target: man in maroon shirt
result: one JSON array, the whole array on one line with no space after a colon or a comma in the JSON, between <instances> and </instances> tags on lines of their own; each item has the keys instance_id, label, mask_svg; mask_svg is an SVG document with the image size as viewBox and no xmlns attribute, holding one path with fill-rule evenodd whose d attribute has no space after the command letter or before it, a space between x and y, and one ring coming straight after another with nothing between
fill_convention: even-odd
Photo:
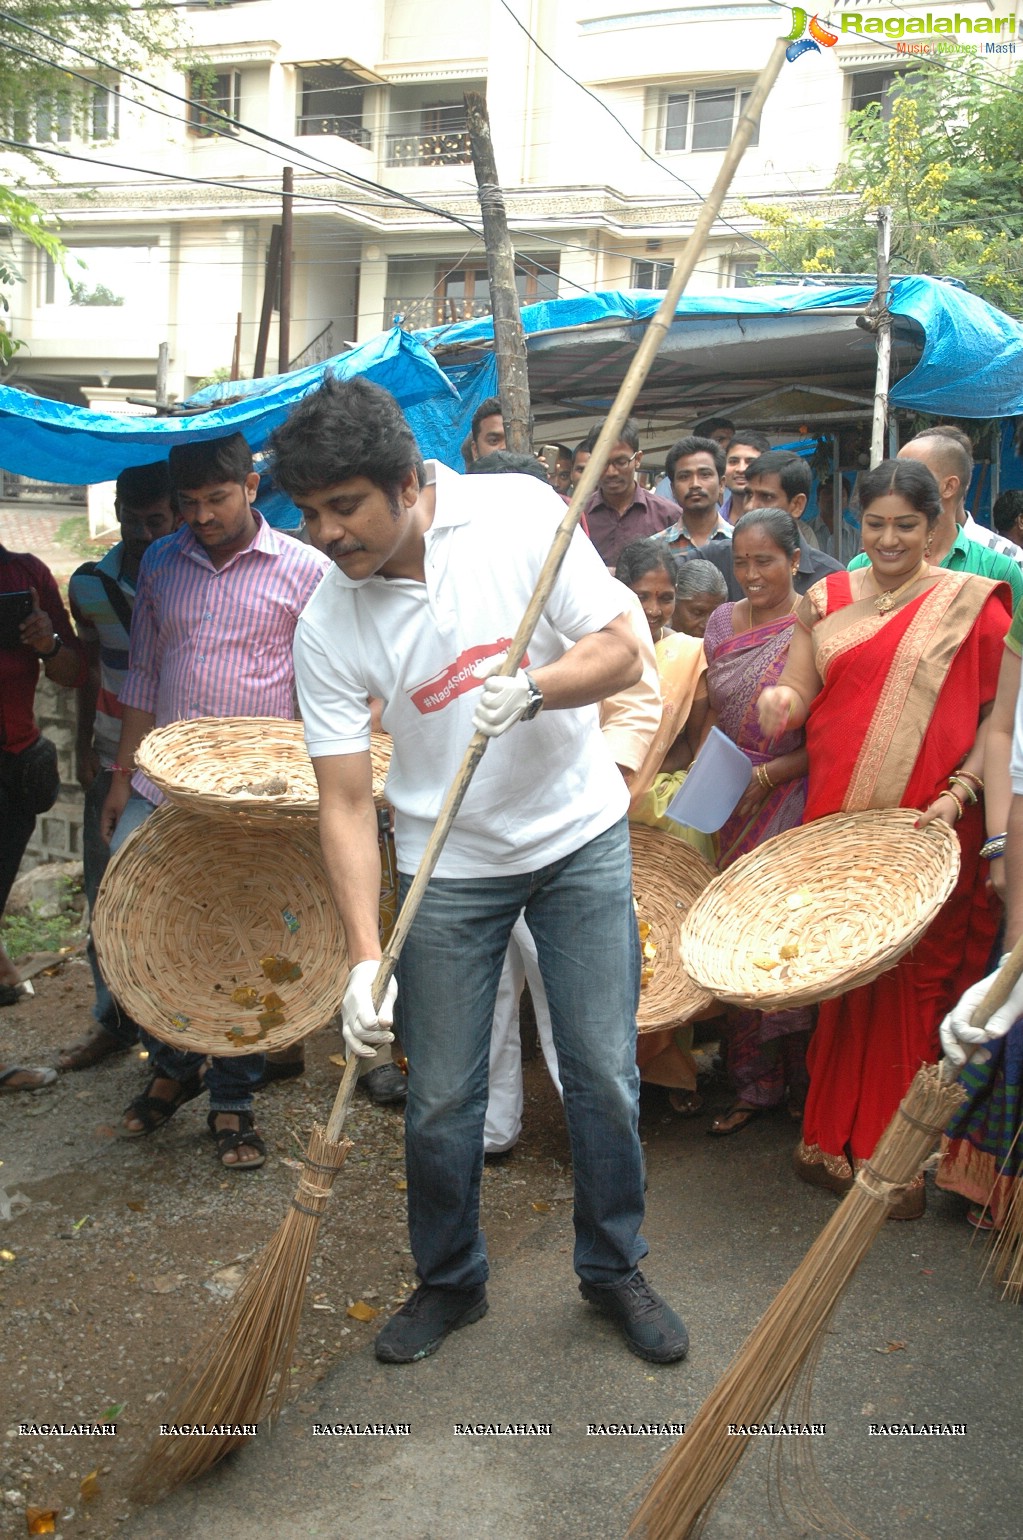
<instances>
[{"instance_id":1,"label":"man in maroon shirt","mask_svg":"<svg viewBox=\"0 0 1023 1540\"><path fill-rule=\"evenodd\" d=\"M637 472L642 461L637 425L630 419L623 427L618 442L613 446L595 492L587 503L585 511L589 536L606 565L613 569L625 547L635 541L652 535L674 523L678 516L678 505L637 485ZM598 423L577 450L593 450L603 424Z\"/></svg>"},{"instance_id":2,"label":"man in maroon shirt","mask_svg":"<svg viewBox=\"0 0 1023 1540\"><path fill-rule=\"evenodd\" d=\"M60 786L55 747L43 737L35 722L34 701L41 663L47 678L67 687L76 687L84 681L86 668L84 656L52 575L42 562L32 555L10 552L0 545L0 594L29 594L27 616L0 639L0 686L0 910L2 914L38 815L53 805ZM16 1002L20 975L0 944L0 1006Z\"/></svg>"}]
</instances>

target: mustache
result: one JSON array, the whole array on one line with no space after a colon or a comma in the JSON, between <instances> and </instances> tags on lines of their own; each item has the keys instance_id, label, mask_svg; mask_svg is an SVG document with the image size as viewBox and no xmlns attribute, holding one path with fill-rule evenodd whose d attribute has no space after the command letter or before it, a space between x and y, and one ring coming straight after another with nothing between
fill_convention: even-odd
<instances>
[{"instance_id":1,"label":"mustache","mask_svg":"<svg viewBox=\"0 0 1023 1540\"><path fill-rule=\"evenodd\" d=\"M332 561L336 561L364 548L360 542L347 540L336 540L329 543L325 548L325 552Z\"/></svg>"}]
</instances>

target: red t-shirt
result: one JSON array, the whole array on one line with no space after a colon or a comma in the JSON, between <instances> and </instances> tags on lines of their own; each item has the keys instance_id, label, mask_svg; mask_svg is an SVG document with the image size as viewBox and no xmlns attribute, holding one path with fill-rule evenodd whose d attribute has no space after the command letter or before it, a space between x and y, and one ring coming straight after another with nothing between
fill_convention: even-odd
<instances>
[{"instance_id":1,"label":"red t-shirt","mask_svg":"<svg viewBox=\"0 0 1023 1540\"><path fill-rule=\"evenodd\" d=\"M34 700L41 664L32 648L20 646L14 649L0 648L0 751L17 754L29 747L40 735L34 716ZM69 617L52 574L42 561L30 554L9 552L0 545L0 594L36 589L40 606L49 616L55 632L65 645L79 653L80 649Z\"/></svg>"}]
</instances>

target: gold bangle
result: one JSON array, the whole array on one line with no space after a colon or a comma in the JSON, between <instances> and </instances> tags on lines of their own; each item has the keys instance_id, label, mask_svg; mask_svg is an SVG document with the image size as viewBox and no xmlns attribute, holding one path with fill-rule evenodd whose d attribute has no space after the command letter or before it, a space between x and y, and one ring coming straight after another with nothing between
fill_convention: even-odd
<instances>
[{"instance_id":1,"label":"gold bangle","mask_svg":"<svg viewBox=\"0 0 1023 1540\"><path fill-rule=\"evenodd\" d=\"M771 781L765 764L760 764L755 769L755 777L761 787L766 790L771 790L775 789L775 783Z\"/></svg>"},{"instance_id":2,"label":"gold bangle","mask_svg":"<svg viewBox=\"0 0 1023 1540\"><path fill-rule=\"evenodd\" d=\"M954 773L948 778L950 788L957 786L961 788L966 798L967 802L971 805L976 805L978 798L976 790L958 773Z\"/></svg>"},{"instance_id":3,"label":"gold bangle","mask_svg":"<svg viewBox=\"0 0 1023 1540\"><path fill-rule=\"evenodd\" d=\"M962 818L966 810L966 804L953 789L950 787L939 794L939 800L941 796L948 796L955 802L959 810L957 822Z\"/></svg>"},{"instance_id":4,"label":"gold bangle","mask_svg":"<svg viewBox=\"0 0 1023 1540\"><path fill-rule=\"evenodd\" d=\"M984 782L982 778L974 773L963 769L958 769L950 779L957 778L963 778L968 782L972 783L975 789L978 793L984 789Z\"/></svg>"}]
</instances>

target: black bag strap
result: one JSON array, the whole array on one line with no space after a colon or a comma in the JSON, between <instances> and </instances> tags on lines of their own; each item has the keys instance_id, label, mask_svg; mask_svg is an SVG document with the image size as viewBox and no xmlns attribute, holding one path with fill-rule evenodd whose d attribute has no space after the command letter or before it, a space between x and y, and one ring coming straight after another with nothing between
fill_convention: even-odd
<instances>
[{"instance_id":1,"label":"black bag strap","mask_svg":"<svg viewBox=\"0 0 1023 1540\"><path fill-rule=\"evenodd\" d=\"M77 569L76 575L95 577L100 581L114 611L127 634L130 634L133 607L116 581L95 562L86 562Z\"/></svg>"}]
</instances>

